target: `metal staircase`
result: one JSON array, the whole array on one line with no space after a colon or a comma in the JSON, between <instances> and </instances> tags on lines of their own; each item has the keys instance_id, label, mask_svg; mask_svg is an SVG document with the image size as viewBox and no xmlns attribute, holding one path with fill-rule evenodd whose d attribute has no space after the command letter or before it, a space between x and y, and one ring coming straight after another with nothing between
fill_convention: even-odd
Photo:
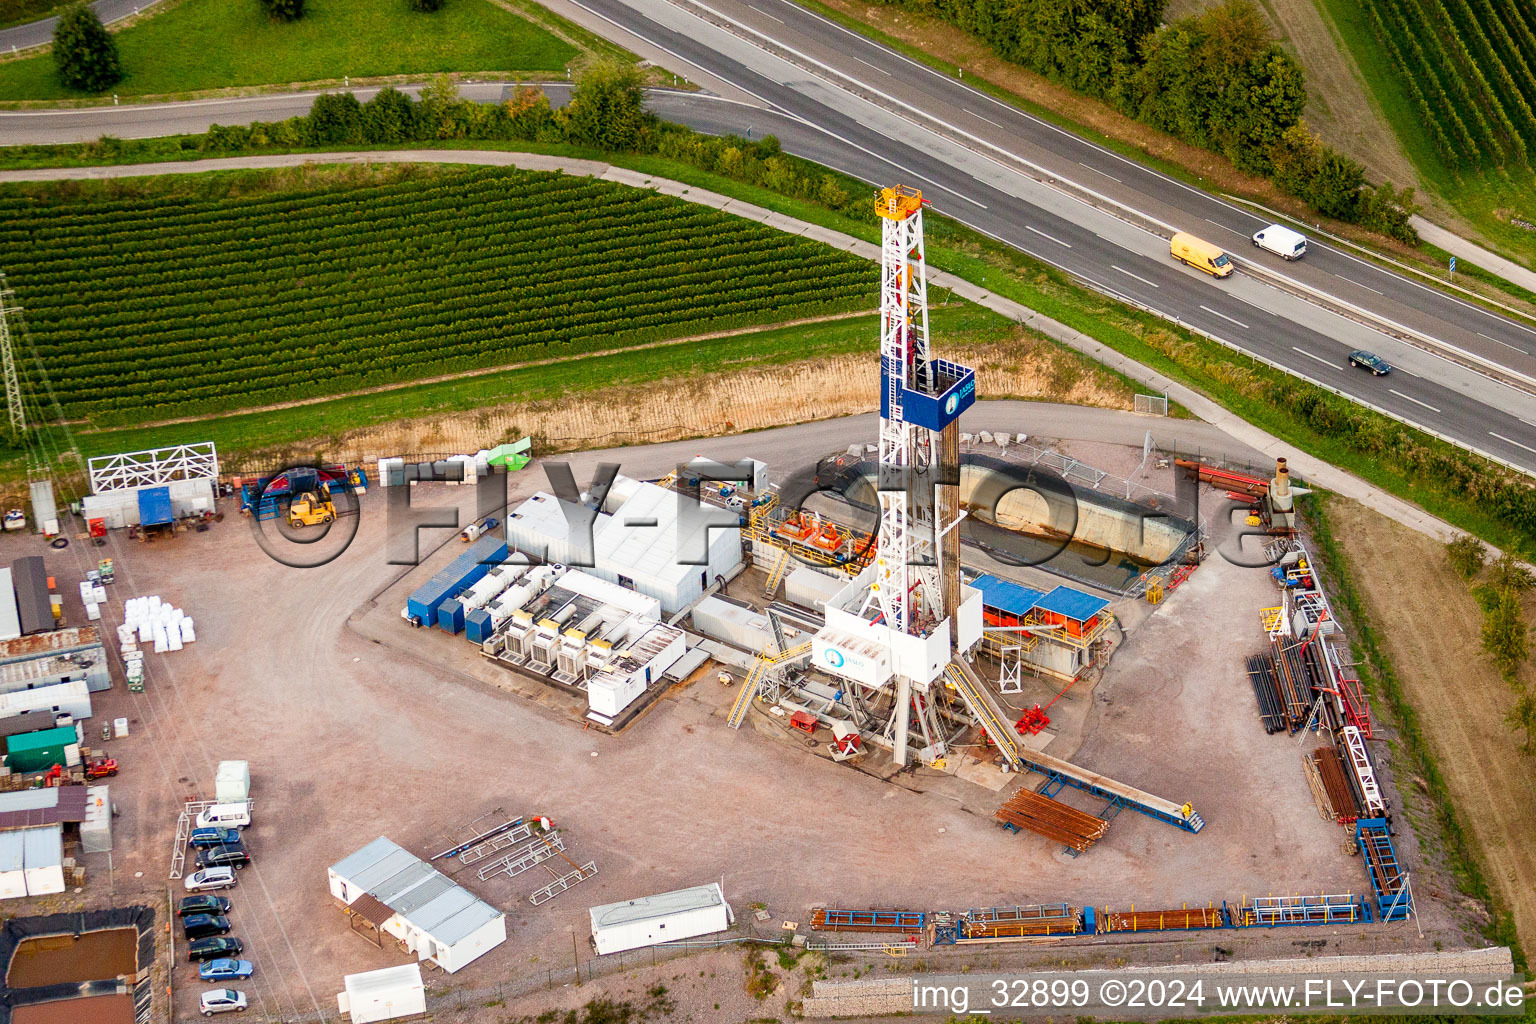
<instances>
[{"instance_id":1,"label":"metal staircase","mask_svg":"<svg viewBox=\"0 0 1536 1024\"><path fill-rule=\"evenodd\" d=\"M765 596L772 598L776 593L780 584L789 571L792 559L788 549L781 549L778 556L771 569L764 590Z\"/></svg>"},{"instance_id":2,"label":"metal staircase","mask_svg":"<svg viewBox=\"0 0 1536 1024\"><path fill-rule=\"evenodd\" d=\"M809 658L811 654L812 643L808 641L789 650L770 655L759 655L730 709L726 725L733 729L739 728L752 702L769 672Z\"/></svg>"}]
</instances>

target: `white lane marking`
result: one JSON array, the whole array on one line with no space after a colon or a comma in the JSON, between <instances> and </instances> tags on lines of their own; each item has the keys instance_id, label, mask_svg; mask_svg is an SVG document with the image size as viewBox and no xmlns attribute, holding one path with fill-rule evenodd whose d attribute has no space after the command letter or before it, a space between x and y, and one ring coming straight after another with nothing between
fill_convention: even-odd
<instances>
[{"instance_id":1,"label":"white lane marking","mask_svg":"<svg viewBox=\"0 0 1536 1024\"><path fill-rule=\"evenodd\" d=\"M1516 446L1532 453L1536 453L1536 449L1519 442L1513 440L1495 432L1489 431L1489 435L1505 442Z\"/></svg>"},{"instance_id":2,"label":"white lane marking","mask_svg":"<svg viewBox=\"0 0 1536 1024\"><path fill-rule=\"evenodd\" d=\"M1387 390L1392 394L1421 406L1435 413L1440 414L1441 410L1413 397L1403 393L1394 389L1388 388Z\"/></svg>"},{"instance_id":3,"label":"white lane marking","mask_svg":"<svg viewBox=\"0 0 1536 1024\"><path fill-rule=\"evenodd\" d=\"M1064 241L1029 225L1025 225L1026 229L1032 232L1067 248L1071 249L1073 247Z\"/></svg>"},{"instance_id":4,"label":"white lane marking","mask_svg":"<svg viewBox=\"0 0 1536 1024\"><path fill-rule=\"evenodd\" d=\"M1093 167L1078 160L1078 165L1117 182L1123 184L1122 180L1098 168Z\"/></svg>"},{"instance_id":5,"label":"white lane marking","mask_svg":"<svg viewBox=\"0 0 1536 1024\"><path fill-rule=\"evenodd\" d=\"M860 145L819 125L805 122L810 127L825 134L866 155L888 164L917 179L949 193L966 202L985 210L987 206L935 181ZM793 115L789 115L797 120L803 120ZM868 129L870 127L854 120Z\"/></svg>"},{"instance_id":6,"label":"white lane marking","mask_svg":"<svg viewBox=\"0 0 1536 1024\"><path fill-rule=\"evenodd\" d=\"M768 18L782 25L785 24L783 20L770 14L751 4L747 4L748 7Z\"/></svg>"},{"instance_id":7,"label":"white lane marking","mask_svg":"<svg viewBox=\"0 0 1536 1024\"><path fill-rule=\"evenodd\" d=\"M1001 129L1008 130L1002 125L983 116L965 108L961 108L963 112L971 115L976 118Z\"/></svg>"},{"instance_id":8,"label":"white lane marking","mask_svg":"<svg viewBox=\"0 0 1536 1024\"><path fill-rule=\"evenodd\" d=\"M1202 304L1199 308L1230 322L1245 329L1250 329L1249 325Z\"/></svg>"},{"instance_id":9,"label":"white lane marking","mask_svg":"<svg viewBox=\"0 0 1536 1024\"><path fill-rule=\"evenodd\" d=\"M1233 232L1233 233L1241 235L1243 233L1226 225L1222 224L1209 218L1203 218L1205 222L1221 229ZM1247 238L1251 236L1243 236Z\"/></svg>"},{"instance_id":10,"label":"white lane marking","mask_svg":"<svg viewBox=\"0 0 1536 1024\"><path fill-rule=\"evenodd\" d=\"M1342 280L1379 295L1384 295L1384 293L1378 290L1365 285L1359 282L1341 275L1337 275Z\"/></svg>"},{"instance_id":11,"label":"white lane marking","mask_svg":"<svg viewBox=\"0 0 1536 1024\"><path fill-rule=\"evenodd\" d=\"M891 72L872 63L864 60L856 56L849 54L851 58L863 64L889 76L891 76Z\"/></svg>"},{"instance_id":12,"label":"white lane marking","mask_svg":"<svg viewBox=\"0 0 1536 1024\"><path fill-rule=\"evenodd\" d=\"M1475 332L1478 336L1523 354L1530 355L1529 351L1508 343L1497 338L1492 337L1480 332Z\"/></svg>"},{"instance_id":13,"label":"white lane marking","mask_svg":"<svg viewBox=\"0 0 1536 1024\"><path fill-rule=\"evenodd\" d=\"M1155 288L1160 287L1158 284L1122 268L1117 265L1111 265L1113 269L1127 276L1149 285Z\"/></svg>"},{"instance_id":14,"label":"white lane marking","mask_svg":"<svg viewBox=\"0 0 1536 1024\"><path fill-rule=\"evenodd\" d=\"M1336 368L1334 364L1329 360L1295 346L1291 346L1292 350L1327 366Z\"/></svg>"}]
</instances>

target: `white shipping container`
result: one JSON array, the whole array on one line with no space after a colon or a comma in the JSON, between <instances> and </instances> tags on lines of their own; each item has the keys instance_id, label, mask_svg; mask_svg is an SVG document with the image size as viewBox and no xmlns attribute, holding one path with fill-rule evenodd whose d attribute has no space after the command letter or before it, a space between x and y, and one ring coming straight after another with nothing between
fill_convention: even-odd
<instances>
[{"instance_id":1,"label":"white shipping container","mask_svg":"<svg viewBox=\"0 0 1536 1024\"><path fill-rule=\"evenodd\" d=\"M601 955L675 941L725 930L732 924L733 915L718 882L702 886L591 908L590 915L594 949Z\"/></svg>"},{"instance_id":2,"label":"white shipping container","mask_svg":"<svg viewBox=\"0 0 1536 1024\"><path fill-rule=\"evenodd\" d=\"M426 1013L424 986L419 964L407 964L343 977L345 990L338 994L338 1010L349 1016L352 1024L368 1024Z\"/></svg>"},{"instance_id":3,"label":"white shipping container","mask_svg":"<svg viewBox=\"0 0 1536 1024\"><path fill-rule=\"evenodd\" d=\"M218 803L244 803L249 799L250 783L249 762L241 760L220 761L216 773L215 798Z\"/></svg>"},{"instance_id":4,"label":"white shipping container","mask_svg":"<svg viewBox=\"0 0 1536 1024\"><path fill-rule=\"evenodd\" d=\"M27 896L24 867L24 831L19 831L0 832L0 899L21 898Z\"/></svg>"}]
</instances>

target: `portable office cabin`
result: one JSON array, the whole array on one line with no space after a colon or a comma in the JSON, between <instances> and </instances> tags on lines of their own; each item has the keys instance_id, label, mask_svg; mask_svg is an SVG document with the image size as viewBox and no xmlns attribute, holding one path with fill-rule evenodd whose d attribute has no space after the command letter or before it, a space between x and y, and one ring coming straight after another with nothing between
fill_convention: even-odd
<instances>
[{"instance_id":1,"label":"portable office cabin","mask_svg":"<svg viewBox=\"0 0 1536 1024\"><path fill-rule=\"evenodd\" d=\"M0 832L0 899L21 898L27 896L24 863L25 835L23 831Z\"/></svg>"},{"instance_id":2,"label":"portable office cabin","mask_svg":"<svg viewBox=\"0 0 1536 1024\"><path fill-rule=\"evenodd\" d=\"M78 721L91 718L93 711L87 684L82 680L78 680L0 694L0 720L18 717L30 717L29 727L17 731L29 732L53 727L55 715L68 714Z\"/></svg>"},{"instance_id":3,"label":"portable office cabin","mask_svg":"<svg viewBox=\"0 0 1536 1024\"><path fill-rule=\"evenodd\" d=\"M338 1011L348 1016L353 1024L371 1024L426 1013L424 985L419 964L406 964L399 966L344 976L344 992L338 994Z\"/></svg>"},{"instance_id":4,"label":"portable office cabin","mask_svg":"<svg viewBox=\"0 0 1536 1024\"><path fill-rule=\"evenodd\" d=\"M12 571L8 568L0 568L0 641L14 640L22 636L21 622L18 611Z\"/></svg>"},{"instance_id":5,"label":"portable office cabin","mask_svg":"<svg viewBox=\"0 0 1536 1024\"><path fill-rule=\"evenodd\" d=\"M592 943L597 953L602 955L710 934L729 928L733 921L732 911L718 882L682 890L591 908L590 913Z\"/></svg>"},{"instance_id":6,"label":"portable office cabin","mask_svg":"<svg viewBox=\"0 0 1536 1024\"><path fill-rule=\"evenodd\" d=\"M0 694L83 679L91 693L111 689L112 681L106 652L94 625L59 629L44 633L0 641ZM0 613L3 613L5 591L0 589Z\"/></svg>"},{"instance_id":7,"label":"portable office cabin","mask_svg":"<svg viewBox=\"0 0 1536 1024\"><path fill-rule=\"evenodd\" d=\"M27 892L29 896L49 895L63 892L65 888L63 871L62 828L57 824L22 830L24 871Z\"/></svg>"},{"instance_id":8,"label":"portable office cabin","mask_svg":"<svg viewBox=\"0 0 1536 1024\"><path fill-rule=\"evenodd\" d=\"M21 635L29 635L53 630L57 627L51 604L44 559L39 556L27 556L13 561L10 568L19 617Z\"/></svg>"}]
</instances>

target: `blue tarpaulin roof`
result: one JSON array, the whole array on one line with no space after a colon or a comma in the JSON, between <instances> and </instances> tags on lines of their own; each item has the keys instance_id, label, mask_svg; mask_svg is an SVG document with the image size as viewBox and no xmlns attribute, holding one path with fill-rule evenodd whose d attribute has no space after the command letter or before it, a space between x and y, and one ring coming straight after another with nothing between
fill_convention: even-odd
<instances>
[{"instance_id":1,"label":"blue tarpaulin roof","mask_svg":"<svg viewBox=\"0 0 1536 1024\"><path fill-rule=\"evenodd\" d=\"M971 585L982 591L984 607L994 609L1017 616L1023 616L1036 606L1044 595L1043 592L984 573L971 581Z\"/></svg>"},{"instance_id":2,"label":"blue tarpaulin roof","mask_svg":"<svg viewBox=\"0 0 1536 1024\"><path fill-rule=\"evenodd\" d=\"M140 525L149 526L172 523L174 516L168 487L142 488L138 494Z\"/></svg>"},{"instance_id":3,"label":"blue tarpaulin roof","mask_svg":"<svg viewBox=\"0 0 1536 1024\"><path fill-rule=\"evenodd\" d=\"M1038 601L1037 610L1058 614L1067 618L1086 622L1108 606L1108 601L1068 586L1058 586Z\"/></svg>"}]
</instances>

